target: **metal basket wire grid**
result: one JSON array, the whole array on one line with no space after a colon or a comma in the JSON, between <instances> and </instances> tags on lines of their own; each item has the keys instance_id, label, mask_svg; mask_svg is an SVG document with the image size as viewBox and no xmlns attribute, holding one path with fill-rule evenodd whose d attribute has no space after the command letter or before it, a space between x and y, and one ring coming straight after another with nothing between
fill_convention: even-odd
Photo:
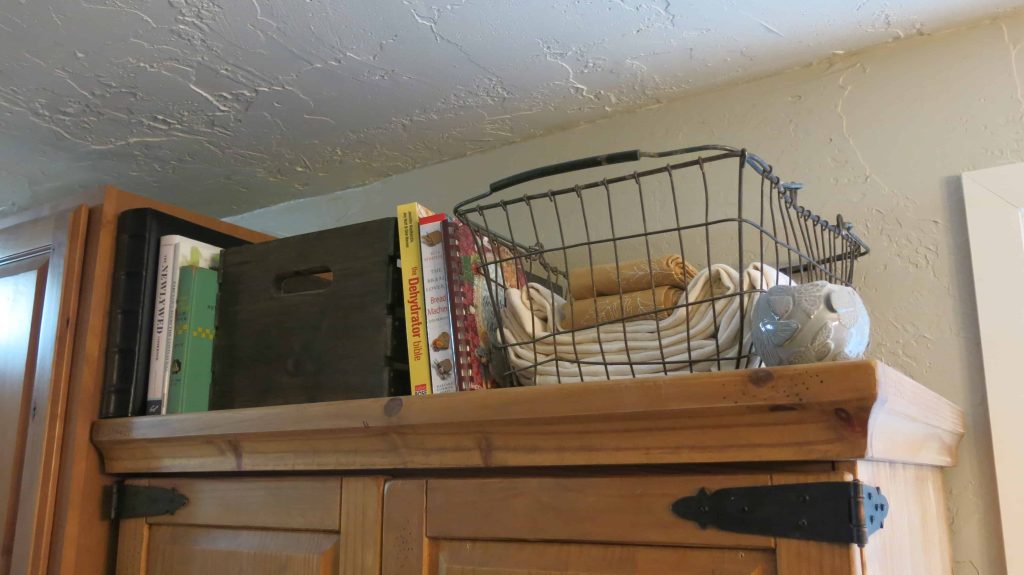
<instances>
[{"instance_id":1,"label":"metal basket wire grid","mask_svg":"<svg viewBox=\"0 0 1024 575\"><path fill-rule=\"evenodd\" d=\"M490 371L507 385L558 383L755 367L761 364L749 337L749 316L757 296L773 285L821 280L852 286L855 261L870 251L840 214L832 223L797 203L800 184L782 181L764 160L742 149L714 144L659 152L628 151L565 162L523 172L490 184L489 191L457 204L453 214L471 230L480 259L477 272L485 278L489 309L476 312L492 315L493 335ZM495 194L544 178L565 179L565 173L644 159L671 158L666 165L582 184L494 199ZM655 266L668 253L701 271L684 282L680 292L656 292ZM647 264L642 292L625 292L623 270L638 263ZM598 296L596 270L605 270L614 269L614 291ZM565 325L566 318L592 315L592 326ZM626 297L645 301L649 290L650 302L631 310ZM580 299L579 288L587 283L594 293ZM618 310L607 319L598 304Z\"/></svg>"}]
</instances>

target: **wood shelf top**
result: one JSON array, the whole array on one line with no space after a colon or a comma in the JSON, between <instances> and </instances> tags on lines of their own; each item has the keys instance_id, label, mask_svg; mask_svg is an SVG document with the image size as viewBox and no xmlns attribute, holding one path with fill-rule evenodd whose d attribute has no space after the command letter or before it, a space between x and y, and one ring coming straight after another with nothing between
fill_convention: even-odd
<instances>
[{"instance_id":1,"label":"wood shelf top","mask_svg":"<svg viewBox=\"0 0 1024 575\"><path fill-rule=\"evenodd\" d=\"M228 410L203 413L100 420L93 423L92 440L101 453L107 473L251 472L501 468L530 467L814 461L868 459L942 466L954 465L957 446L964 432L961 409L893 368L872 360L602 382L494 390L444 395L387 398Z\"/></svg>"}]
</instances>

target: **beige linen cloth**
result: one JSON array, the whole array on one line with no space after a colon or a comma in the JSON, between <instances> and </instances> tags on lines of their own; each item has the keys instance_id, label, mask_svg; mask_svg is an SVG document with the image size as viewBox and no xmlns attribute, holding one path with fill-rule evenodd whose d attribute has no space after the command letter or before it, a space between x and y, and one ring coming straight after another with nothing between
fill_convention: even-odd
<instances>
[{"instance_id":1,"label":"beige linen cloth","mask_svg":"<svg viewBox=\"0 0 1024 575\"><path fill-rule=\"evenodd\" d=\"M695 267L685 261L678 255L668 255L646 260L636 260L619 263L571 269L569 273L570 294L574 300L584 300L602 296L617 295L621 293L649 291L652 287L671 286L678 288L685 288L698 272Z\"/></svg>"},{"instance_id":2,"label":"beige linen cloth","mask_svg":"<svg viewBox=\"0 0 1024 575\"><path fill-rule=\"evenodd\" d=\"M506 290L506 306L503 312L503 331L506 342L510 344L509 360L523 383L547 384L623 378L687 371L691 361L696 372L735 368L735 360L723 360L719 366L718 357L737 356L750 348L749 328L740 325L740 306L745 306L744 318L749 317L759 292L738 296L741 291L765 290L777 284L795 285L792 279L768 266L754 263L741 274L727 265L716 264L698 273L680 296L679 304L693 304L678 308L668 318L630 321L571 332L559 332L558 321L567 302L539 284L531 283L524 289ZM759 358L753 357L744 367L759 365Z\"/></svg>"}]
</instances>

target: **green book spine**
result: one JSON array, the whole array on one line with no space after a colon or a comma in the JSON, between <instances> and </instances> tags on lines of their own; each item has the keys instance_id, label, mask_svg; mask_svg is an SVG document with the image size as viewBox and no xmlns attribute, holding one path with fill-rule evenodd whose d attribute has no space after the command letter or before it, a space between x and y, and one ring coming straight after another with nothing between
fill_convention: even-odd
<instances>
[{"instance_id":1,"label":"green book spine","mask_svg":"<svg viewBox=\"0 0 1024 575\"><path fill-rule=\"evenodd\" d=\"M170 380L167 401L167 413L208 412L212 372L212 363L216 302L218 290L218 278L215 270L194 266L182 266L179 277L179 287L176 306Z\"/></svg>"}]
</instances>

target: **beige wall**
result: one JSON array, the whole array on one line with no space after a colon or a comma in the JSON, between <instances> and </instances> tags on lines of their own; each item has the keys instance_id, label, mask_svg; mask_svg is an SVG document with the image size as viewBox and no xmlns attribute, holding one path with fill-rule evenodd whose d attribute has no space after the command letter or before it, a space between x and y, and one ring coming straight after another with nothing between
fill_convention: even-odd
<instances>
[{"instance_id":1,"label":"beige wall","mask_svg":"<svg viewBox=\"0 0 1024 575\"><path fill-rule=\"evenodd\" d=\"M948 473L949 507L957 574L1004 574L970 265L959 180L960 172L1024 160L1024 95L1019 76L1024 74L1013 58L1024 37L1024 14L1018 13L997 21L927 37L914 38L763 79L681 99L668 104L393 177L367 187L262 210L234 218L238 222L282 235L391 215L397 203L418 200L442 210L481 190L492 180L526 168L587 155L637 147L654 150L704 143L724 143L748 147L775 165L778 174L806 183L801 200L824 216L842 212L874 250L860 265L856 279L874 319L872 355L902 370L967 409L969 433L960 450L960 464Z\"/></svg>"}]
</instances>

